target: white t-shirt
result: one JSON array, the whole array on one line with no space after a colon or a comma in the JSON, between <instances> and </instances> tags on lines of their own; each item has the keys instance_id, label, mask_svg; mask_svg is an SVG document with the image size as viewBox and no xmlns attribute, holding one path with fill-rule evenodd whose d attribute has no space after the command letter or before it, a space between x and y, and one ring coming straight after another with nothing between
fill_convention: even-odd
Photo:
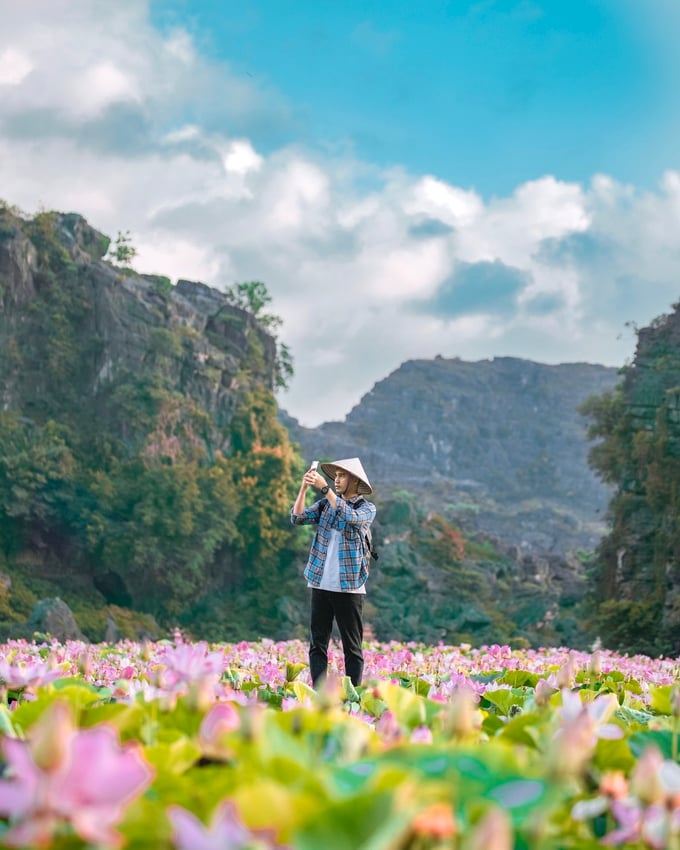
<instances>
[{"instance_id":1,"label":"white t-shirt","mask_svg":"<svg viewBox=\"0 0 680 850\"><path fill-rule=\"evenodd\" d=\"M341 532L336 529L330 529L330 537L321 581L318 589L337 592L343 592L361 594L365 594L366 590L364 584L360 588L343 591L340 581L339 551L341 536ZM310 582L307 587L314 587Z\"/></svg>"}]
</instances>

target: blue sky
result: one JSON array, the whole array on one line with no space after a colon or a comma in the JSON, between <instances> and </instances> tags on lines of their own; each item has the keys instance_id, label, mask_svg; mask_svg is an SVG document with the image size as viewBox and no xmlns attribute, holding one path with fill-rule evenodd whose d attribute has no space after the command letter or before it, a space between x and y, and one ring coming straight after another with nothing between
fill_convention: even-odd
<instances>
[{"instance_id":1,"label":"blue sky","mask_svg":"<svg viewBox=\"0 0 680 850\"><path fill-rule=\"evenodd\" d=\"M247 279L265 281L295 363L295 378L279 403L306 425L342 418L375 384L408 359L442 356L473 360L512 356L549 363L589 361L620 367L635 353L634 325L643 326L677 302L680 288L680 59L680 2L676 0L364 0L222 0L121 0L105 8L88 0L4 3L0 40L0 197L31 214L42 208L79 212L106 235L131 231L138 271L199 280L219 289Z\"/></svg>"},{"instance_id":2,"label":"blue sky","mask_svg":"<svg viewBox=\"0 0 680 850\"><path fill-rule=\"evenodd\" d=\"M668 135L678 123L678 79L668 72L674 62L671 42L661 36L672 5L651 0L455 0L389 0L298 2L291 0L228 2L162 0L152 4L152 20L160 29L187 26L207 54L283 93L290 105L290 118L261 128L256 136L264 151L292 141L320 148L346 144L362 157L384 166L399 164L477 190L485 196L510 192L516 185L544 173L556 173L564 180L586 180L601 170L622 181L649 186L657 180L659 158L678 157L677 147ZM675 10L670 21L677 27L680 18Z\"/></svg>"}]
</instances>

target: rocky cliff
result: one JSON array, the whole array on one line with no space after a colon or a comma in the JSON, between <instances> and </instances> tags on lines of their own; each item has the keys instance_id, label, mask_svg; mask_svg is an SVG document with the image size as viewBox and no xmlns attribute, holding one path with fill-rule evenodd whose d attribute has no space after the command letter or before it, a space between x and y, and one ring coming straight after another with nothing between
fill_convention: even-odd
<instances>
[{"instance_id":1,"label":"rocky cliff","mask_svg":"<svg viewBox=\"0 0 680 850\"><path fill-rule=\"evenodd\" d=\"M0 204L0 574L0 631L8 632L41 596L58 597L73 608L78 624L87 635L101 640L111 616L120 628L122 608L154 616L164 626L179 624L217 638L280 633L288 628L275 606L283 598L292 611L297 584L289 566L297 554L287 514L294 495L298 460L277 417L273 388L281 379L278 345L267 324L273 317L258 314L253 296L267 303L266 286L258 282L239 284L224 293L200 283L140 274L106 258L109 240L76 214L42 213L30 220ZM264 576L281 588L277 599L266 591Z\"/></svg>"},{"instance_id":2,"label":"rocky cliff","mask_svg":"<svg viewBox=\"0 0 680 850\"><path fill-rule=\"evenodd\" d=\"M461 519L507 543L543 552L592 547L601 535L611 489L601 482L588 465L587 423L578 408L590 396L611 388L620 379L616 369L590 364L547 365L514 358L499 358L477 362L439 358L406 362L366 394L342 423L332 422L307 430L289 417L282 418L307 459L361 455L379 494L394 488L404 488L435 504L458 506Z\"/></svg>"},{"instance_id":3,"label":"rocky cliff","mask_svg":"<svg viewBox=\"0 0 680 850\"><path fill-rule=\"evenodd\" d=\"M18 409L39 419L55 412L45 401L50 397L56 378L69 376L75 384L80 401L90 411L107 407L110 389L120 376L146 371L155 359L163 374L165 389L193 397L210 415L210 434L206 434L213 448L223 448L224 430L233 415L237 390L246 382L274 387L276 343L249 312L230 302L228 296L202 283L181 280L173 287L165 277L141 275L103 260L110 242L77 214L52 214L41 223L27 222L5 210L0 212L0 363L0 397L3 410ZM58 258L59 291L49 293L49 308L45 309L45 295L55 274L55 263L47 263L41 246ZM126 422L119 423L125 435Z\"/></svg>"},{"instance_id":4,"label":"rocky cliff","mask_svg":"<svg viewBox=\"0 0 680 850\"><path fill-rule=\"evenodd\" d=\"M591 454L594 464L615 489L611 505L611 529L600 545L593 575L594 622L612 647L654 655L680 653L680 304L675 304L672 312L638 331L638 343L633 361L624 371L624 378L616 392L604 397L590 407L594 433L601 439Z\"/></svg>"}]
</instances>

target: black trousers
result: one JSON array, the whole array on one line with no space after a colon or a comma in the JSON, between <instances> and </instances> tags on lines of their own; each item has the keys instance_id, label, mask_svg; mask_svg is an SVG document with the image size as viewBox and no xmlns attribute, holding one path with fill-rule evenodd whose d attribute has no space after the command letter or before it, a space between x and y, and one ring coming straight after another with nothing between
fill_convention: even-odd
<instances>
[{"instance_id":1,"label":"black trousers","mask_svg":"<svg viewBox=\"0 0 680 850\"><path fill-rule=\"evenodd\" d=\"M327 654L334 618L340 632L344 654L345 672L355 687L361 684L364 662L362 649L363 633L363 610L364 594L328 591L313 588L311 600L311 618L309 659L311 678L315 687L323 680L327 671L328 656Z\"/></svg>"}]
</instances>

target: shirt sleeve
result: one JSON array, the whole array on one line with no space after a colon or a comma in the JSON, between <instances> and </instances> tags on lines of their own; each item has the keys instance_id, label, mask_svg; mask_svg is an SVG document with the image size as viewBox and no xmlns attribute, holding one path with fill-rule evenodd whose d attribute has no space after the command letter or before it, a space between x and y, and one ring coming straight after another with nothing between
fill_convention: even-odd
<instances>
[{"instance_id":1,"label":"shirt sleeve","mask_svg":"<svg viewBox=\"0 0 680 850\"><path fill-rule=\"evenodd\" d=\"M340 497L337 497L337 501L336 514L339 520L344 520L347 524L354 525L361 525L367 523L371 523L375 517L376 513L375 505L365 500L356 508Z\"/></svg>"},{"instance_id":2,"label":"shirt sleeve","mask_svg":"<svg viewBox=\"0 0 680 850\"><path fill-rule=\"evenodd\" d=\"M292 524L295 525L319 524L322 508L322 504L323 500L319 500L310 506L306 508L302 514L294 514L292 510L290 515Z\"/></svg>"}]
</instances>

